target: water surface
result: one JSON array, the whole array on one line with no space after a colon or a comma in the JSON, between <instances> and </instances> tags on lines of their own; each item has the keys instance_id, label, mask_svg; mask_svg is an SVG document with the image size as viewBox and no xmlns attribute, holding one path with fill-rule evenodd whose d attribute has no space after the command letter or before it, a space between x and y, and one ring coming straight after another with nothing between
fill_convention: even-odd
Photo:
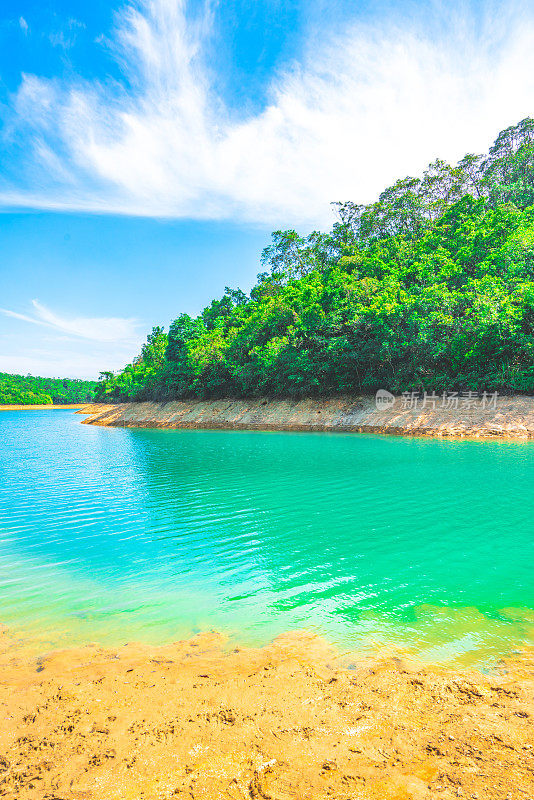
<instances>
[{"instance_id":1,"label":"water surface","mask_svg":"<svg viewBox=\"0 0 534 800\"><path fill-rule=\"evenodd\" d=\"M432 660L454 658L482 664L534 640L534 491L534 445L529 443L457 442L364 435L122 429L80 425L80 416L68 411L0 413L0 621L21 634L38 635L46 647L87 642L168 641L216 627L243 643L258 644L295 627L313 630L345 648L358 649L396 643Z\"/></svg>"}]
</instances>

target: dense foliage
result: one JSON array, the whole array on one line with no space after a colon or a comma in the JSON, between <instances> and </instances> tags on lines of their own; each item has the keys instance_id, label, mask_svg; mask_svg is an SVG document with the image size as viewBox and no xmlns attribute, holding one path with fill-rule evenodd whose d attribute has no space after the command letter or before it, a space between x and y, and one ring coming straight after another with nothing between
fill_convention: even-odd
<instances>
[{"instance_id":1,"label":"dense foliage","mask_svg":"<svg viewBox=\"0 0 534 800\"><path fill-rule=\"evenodd\" d=\"M98 397L113 399L158 399L257 395L298 396L387 388L393 390L431 389L534 391L534 119L527 119L501 133L487 156L467 155L455 168L439 160L429 166L422 179L405 178L382 193L376 203L364 206L353 203L336 203L339 219L331 232L300 236L294 231L277 231L261 259L264 269L249 297L239 290L226 289L223 298L213 301L196 319L182 313L171 325L168 334L155 327L139 357L117 375L103 374L97 390Z\"/></svg>"},{"instance_id":2,"label":"dense foliage","mask_svg":"<svg viewBox=\"0 0 534 800\"><path fill-rule=\"evenodd\" d=\"M59 379L17 375L5 373L0 373L0 405L19 405L64 404L92 402L96 385L95 381L88 381L72 379Z\"/></svg>"}]
</instances>

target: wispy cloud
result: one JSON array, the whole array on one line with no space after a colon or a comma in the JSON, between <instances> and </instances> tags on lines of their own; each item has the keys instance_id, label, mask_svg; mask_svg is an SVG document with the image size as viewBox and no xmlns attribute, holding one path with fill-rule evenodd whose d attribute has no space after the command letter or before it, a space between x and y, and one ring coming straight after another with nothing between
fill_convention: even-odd
<instances>
[{"instance_id":1,"label":"wispy cloud","mask_svg":"<svg viewBox=\"0 0 534 800\"><path fill-rule=\"evenodd\" d=\"M58 47L67 50L71 49L76 43L79 32L86 27L84 23L71 17L61 28L50 33L48 37L53 47Z\"/></svg>"},{"instance_id":2,"label":"wispy cloud","mask_svg":"<svg viewBox=\"0 0 534 800\"><path fill-rule=\"evenodd\" d=\"M213 19L209 5L203 18L192 20L185 0L141 0L119 11L112 48L124 71L124 84L75 81L67 83L26 75L15 98L7 126L15 161L11 178L7 175L0 192L2 205L173 217L228 218L282 224L322 224L330 219L329 201L340 199L369 200L395 177L419 171L437 155L454 161L468 151L483 151L499 130L534 112L534 11L529 3L486 3L482 12L466 4L428 4L425 19L407 13L404 21L347 22L342 34L315 33L300 59L273 77L266 106L256 114L229 108L214 90L206 60L206 36Z\"/></svg>"},{"instance_id":3,"label":"wispy cloud","mask_svg":"<svg viewBox=\"0 0 534 800\"><path fill-rule=\"evenodd\" d=\"M27 35L29 28L28 24L26 20L23 16L19 16L19 25L23 32Z\"/></svg>"},{"instance_id":4,"label":"wispy cloud","mask_svg":"<svg viewBox=\"0 0 534 800\"><path fill-rule=\"evenodd\" d=\"M139 337L137 332L138 324L135 319L115 318L109 318L62 317L35 299L31 301L35 316L0 308L0 312L9 317L33 324L48 327L58 331L95 342L101 342L131 344L138 343Z\"/></svg>"},{"instance_id":5,"label":"wispy cloud","mask_svg":"<svg viewBox=\"0 0 534 800\"><path fill-rule=\"evenodd\" d=\"M0 371L15 374L27 374L51 377L66 377L88 379L96 379L102 370L119 370L131 357L131 353L111 353L104 351L91 351L66 349L55 343L48 348L42 347L29 349L25 352L7 353L0 351Z\"/></svg>"}]
</instances>

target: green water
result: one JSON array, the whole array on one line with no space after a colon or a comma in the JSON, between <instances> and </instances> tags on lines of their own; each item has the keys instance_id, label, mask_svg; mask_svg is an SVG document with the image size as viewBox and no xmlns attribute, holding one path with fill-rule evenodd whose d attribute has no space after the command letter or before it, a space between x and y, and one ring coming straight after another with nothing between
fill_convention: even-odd
<instances>
[{"instance_id":1,"label":"green water","mask_svg":"<svg viewBox=\"0 0 534 800\"><path fill-rule=\"evenodd\" d=\"M346 649L359 650L385 645L404 646L431 660L458 659L481 664L534 641L534 445L517 443L453 442L362 435L114 429L80 425L80 417L68 411L0 413L0 621L19 635L38 636L44 647L87 642L169 641L215 627L242 643L258 644L291 629L311 629Z\"/></svg>"}]
</instances>

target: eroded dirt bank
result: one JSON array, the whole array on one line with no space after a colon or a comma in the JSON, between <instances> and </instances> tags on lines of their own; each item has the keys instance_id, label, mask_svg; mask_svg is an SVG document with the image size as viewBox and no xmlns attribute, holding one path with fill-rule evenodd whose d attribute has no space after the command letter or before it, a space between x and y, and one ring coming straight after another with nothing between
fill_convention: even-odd
<instances>
[{"instance_id":1,"label":"eroded dirt bank","mask_svg":"<svg viewBox=\"0 0 534 800\"><path fill-rule=\"evenodd\" d=\"M346 431L451 437L527 439L534 438L534 397L519 396L509 397L497 397L496 401L484 404L480 399L472 400L460 397L456 407L442 407L441 399L433 403L409 403L397 396L393 405L385 410L377 410L375 398L359 396L328 399L284 400L255 399L247 400L195 400L160 403L132 403L101 407L83 421L87 424L130 427L174 428L204 428L312 431Z\"/></svg>"},{"instance_id":2,"label":"eroded dirt bank","mask_svg":"<svg viewBox=\"0 0 534 800\"><path fill-rule=\"evenodd\" d=\"M409 664L402 657L359 661L340 658L316 638L300 634L286 635L264 649L223 651L221 638L213 633L157 649L131 645L112 650L91 647L39 657L24 655L5 633L0 660L2 723L0 734L0 796L24 800L129 800L173 798L212 800L260 799L415 800L464 798L523 800L534 796L534 656L503 665L500 676L485 677L480 674Z\"/></svg>"}]
</instances>

